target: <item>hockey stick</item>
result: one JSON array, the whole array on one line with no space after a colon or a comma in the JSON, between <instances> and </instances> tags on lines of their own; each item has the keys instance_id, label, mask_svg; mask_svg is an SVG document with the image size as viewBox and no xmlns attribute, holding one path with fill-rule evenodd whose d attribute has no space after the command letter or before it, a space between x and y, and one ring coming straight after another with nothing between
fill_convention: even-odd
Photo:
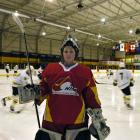
<instances>
[{"instance_id":1,"label":"hockey stick","mask_svg":"<svg viewBox=\"0 0 140 140\"><path fill-rule=\"evenodd\" d=\"M97 84L101 84L110 85L114 85L110 83L101 83L95 80L95 83Z\"/></svg>"},{"instance_id":2,"label":"hockey stick","mask_svg":"<svg viewBox=\"0 0 140 140\"><path fill-rule=\"evenodd\" d=\"M12 14L13 19L19 27L24 37L24 40L26 52L27 63L29 67L29 74L31 82L31 84L33 87L35 93L36 93L36 89L35 91L33 84L34 86L31 72L31 69L29 59L29 54L27 44L26 35L23 24L22 23L17 14L16 16L13 12ZM40 129L40 123L38 110L37 105L35 102L35 99L34 101L35 107L37 119L38 125Z\"/></svg>"}]
</instances>

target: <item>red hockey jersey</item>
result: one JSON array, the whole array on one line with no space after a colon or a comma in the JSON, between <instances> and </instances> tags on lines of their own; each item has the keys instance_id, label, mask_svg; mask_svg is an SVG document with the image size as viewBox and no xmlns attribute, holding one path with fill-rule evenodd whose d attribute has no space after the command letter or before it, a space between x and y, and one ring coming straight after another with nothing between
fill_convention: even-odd
<instances>
[{"instance_id":1,"label":"red hockey jersey","mask_svg":"<svg viewBox=\"0 0 140 140\"><path fill-rule=\"evenodd\" d=\"M89 107L94 108L101 108L101 105L99 100L97 91L96 87L91 70L85 66L77 63L71 67L67 68L60 62L61 63L56 63L48 64L42 74L42 80L40 84L41 88L41 100L47 98L46 105L46 107L43 119L43 124L46 124L46 122L58 124L68 125L71 124L80 124L84 122L85 120L85 109Z\"/></svg>"}]
</instances>

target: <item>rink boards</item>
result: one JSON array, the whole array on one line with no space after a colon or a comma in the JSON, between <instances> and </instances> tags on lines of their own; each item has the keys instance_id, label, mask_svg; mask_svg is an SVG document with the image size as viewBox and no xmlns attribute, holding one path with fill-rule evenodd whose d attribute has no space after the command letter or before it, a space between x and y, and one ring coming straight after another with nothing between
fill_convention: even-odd
<instances>
[{"instance_id":1,"label":"rink boards","mask_svg":"<svg viewBox=\"0 0 140 140\"><path fill-rule=\"evenodd\" d=\"M106 75L106 70L99 70L97 73L97 70L92 70L93 74L99 75L97 74L101 75L99 74L103 75ZM6 71L4 69L0 69L0 76L7 76ZM13 76L14 72L15 71L11 70L8 75L11 76ZM138 74L139 75L140 74L140 70L136 70L135 69L134 74ZM112 70L112 72L115 72L117 70ZM132 70L130 70L128 71L132 72ZM21 69L20 71L22 71Z\"/></svg>"}]
</instances>

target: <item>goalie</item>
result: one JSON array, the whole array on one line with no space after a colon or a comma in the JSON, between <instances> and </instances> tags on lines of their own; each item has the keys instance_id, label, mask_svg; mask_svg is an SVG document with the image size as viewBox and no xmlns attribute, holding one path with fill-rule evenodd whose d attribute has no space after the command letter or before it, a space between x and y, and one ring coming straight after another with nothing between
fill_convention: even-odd
<instances>
[{"instance_id":1,"label":"goalie","mask_svg":"<svg viewBox=\"0 0 140 140\"><path fill-rule=\"evenodd\" d=\"M36 134L35 140L91 140L91 133L95 137L100 140L104 140L110 132L110 128L106 125L105 120L102 115L101 103L98 97L98 94L94 79L91 70L87 67L83 65L79 64L75 61L78 56L79 48L76 42L69 36L63 43L61 49L61 53L62 57L61 62L57 63L48 64L44 70L42 74L42 80L40 84L41 93L40 97L36 99L36 102L39 106L46 98L46 106L43 119L42 126ZM88 130L88 121L89 117L88 115L89 111L86 112L87 108L91 110L89 114L93 119L91 127L97 132L95 134L92 129Z\"/></svg>"},{"instance_id":2,"label":"goalie","mask_svg":"<svg viewBox=\"0 0 140 140\"><path fill-rule=\"evenodd\" d=\"M30 79L29 75L30 76L29 68L28 66L25 70L20 73L15 74L13 78L14 78L13 82L12 83L12 96L7 96L3 98L2 99L1 101L3 106L6 106L7 102L6 104L7 101L11 101L10 110L12 112L17 112L15 111L15 107L19 102L19 92L18 88L21 87L29 88L30 86ZM34 72L34 67L32 66L30 66L31 72L32 75Z\"/></svg>"}]
</instances>

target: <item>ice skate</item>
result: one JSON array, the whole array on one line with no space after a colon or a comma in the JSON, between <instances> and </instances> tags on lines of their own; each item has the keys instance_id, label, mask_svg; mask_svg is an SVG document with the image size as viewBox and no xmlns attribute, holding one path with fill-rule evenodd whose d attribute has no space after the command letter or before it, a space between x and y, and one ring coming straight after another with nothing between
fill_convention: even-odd
<instances>
[{"instance_id":1,"label":"ice skate","mask_svg":"<svg viewBox=\"0 0 140 140\"><path fill-rule=\"evenodd\" d=\"M6 102L5 98L2 98L1 102L3 106L6 106Z\"/></svg>"},{"instance_id":2,"label":"ice skate","mask_svg":"<svg viewBox=\"0 0 140 140\"><path fill-rule=\"evenodd\" d=\"M129 104L126 105L126 106L129 110L133 110L133 106Z\"/></svg>"},{"instance_id":3,"label":"ice skate","mask_svg":"<svg viewBox=\"0 0 140 140\"><path fill-rule=\"evenodd\" d=\"M13 106L10 106L10 111L12 112L16 111L15 110Z\"/></svg>"}]
</instances>

